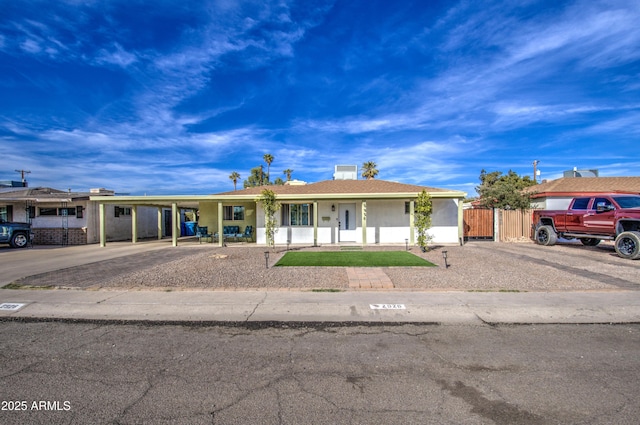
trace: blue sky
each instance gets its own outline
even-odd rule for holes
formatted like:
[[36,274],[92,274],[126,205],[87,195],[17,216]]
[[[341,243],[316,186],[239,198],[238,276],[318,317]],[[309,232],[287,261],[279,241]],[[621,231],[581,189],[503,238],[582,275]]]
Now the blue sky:
[[640,176],[640,1],[406,1],[402,0],[296,1],[162,1],[0,0],[0,180],[20,179],[14,169],[30,169],[29,184],[82,191],[99,186],[130,194],[205,194],[233,190],[230,174],[236,170],[244,180],[267,152],[274,156],[271,177],[284,177],[283,170],[293,169],[293,178],[313,182],[332,178],[334,165],[376,161],[381,179],[466,191],[473,196],[481,169],[533,175],[533,160],[540,160],[541,178],[555,179],[571,168],[599,169],[601,176]]

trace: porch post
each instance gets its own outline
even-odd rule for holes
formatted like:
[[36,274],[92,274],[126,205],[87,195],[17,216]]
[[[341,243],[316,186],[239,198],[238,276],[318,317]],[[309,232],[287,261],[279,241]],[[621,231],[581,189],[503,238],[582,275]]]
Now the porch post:
[[366,234],[367,228],[367,205],[366,200],[362,200],[362,242],[363,246],[367,244],[367,232]]
[[464,238],[464,224],[463,203],[463,198],[458,198],[458,234],[459,244],[463,246]]
[[172,246],[176,247],[178,244],[178,235],[179,229],[177,217],[178,216],[178,212],[177,203],[172,203],[172,222],[171,220],[172,226]]
[[[221,247],[225,246],[224,245],[223,222],[223,206],[222,202],[218,202],[218,234],[219,240],[218,245]],[[256,241],[257,239],[257,228],[256,230]]]
[[318,242],[317,244],[318,238],[318,202],[314,200],[313,205],[313,213],[314,233],[314,247],[318,246]]
[[162,238],[162,219],[163,219],[162,215],[162,211],[163,211],[162,207],[158,207],[157,216],[157,230],[158,240],[161,240]]
[[137,207],[136,205],[132,205],[131,210],[132,230],[132,243],[137,243]]
[[99,229],[100,235],[100,246],[105,248],[106,244],[106,206],[104,203],[100,203],[99,206],[99,221],[100,231]]
[[409,219],[410,232],[409,239],[409,243],[413,246],[415,243],[415,200],[411,199],[413,200],[410,200]]

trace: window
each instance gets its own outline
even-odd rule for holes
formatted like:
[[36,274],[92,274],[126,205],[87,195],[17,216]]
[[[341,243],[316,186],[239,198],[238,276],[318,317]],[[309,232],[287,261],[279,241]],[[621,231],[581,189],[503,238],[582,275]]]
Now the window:
[[243,221],[244,217],[245,207],[241,206],[223,206],[223,219],[229,221]]
[[40,216],[76,216],[76,207],[64,208],[56,208],[42,207],[39,208]]
[[57,216],[57,208],[53,208],[41,207],[39,208],[40,214],[40,216]]
[[597,209],[599,204],[601,204],[603,208],[604,209],[599,212],[605,211],[609,211],[613,209],[613,205],[611,201],[609,199],[605,198],[595,198],[593,206],[593,209]]
[[12,206],[2,206],[4,207],[0,207],[0,221],[7,222],[13,221],[12,220]]
[[589,205],[590,198],[576,198],[574,202],[572,209],[575,210],[586,210],[588,207],[588,203]]
[[405,214],[410,214],[410,202],[405,202]]
[[313,204],[284,204],[282,207],[282,214],[281,221],[283,226],[313,226]]
[[127,207],[123,207],[115,206],[114,209],[114,215],[115,217],[126,216],[131,216],[131,208]]

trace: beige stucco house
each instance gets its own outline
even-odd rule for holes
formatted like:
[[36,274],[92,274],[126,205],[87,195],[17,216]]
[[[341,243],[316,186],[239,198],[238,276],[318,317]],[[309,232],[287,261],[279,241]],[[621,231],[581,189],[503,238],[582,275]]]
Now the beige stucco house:
[[[429,232],[434,243],[458,244],[463,238],[462,211],[462,200],[467,195],[463,192],[378,180],[343,180],[337,179],[308,184],[296,181],[283,185],[271,185],[209,195],[193,195],[126,197],[91,196],[91,200],[100,205],[100,211],[105,215],[109,204],[120,203],[132,205],[132,211],[142,206],[171,209],[173,236],[173,244],[177,245],[180,226],[179,213],[181,209],[190,208],[199,210],[198,226],[206,226],[210,233],[217,234],[216,243],[223,246],[225,229],[235,229],[240,233],[244,233],[248,225],[252,228],[251,240],[259,244],[266,244],[263,212],[257,200],[262,190],[267,188],[275,192],[278,200],[282,206],[276,217],[279,229],[276,235],[276,244],[304,244],[311,245],[349,243],[365,245],[399,243],[415,244],[417,237],[414,226],[414,205],[419,193],[424,189],[431,195],[433,204],[432,226]],[[100,228],[103,235],[108,233],[108,222],[102,219]],[[135,219],[132,232],[136,232]],[[101,244],[105,243],[107,239],[101,238]],[[132,233],[132,240],[136,240],[136,235]]]

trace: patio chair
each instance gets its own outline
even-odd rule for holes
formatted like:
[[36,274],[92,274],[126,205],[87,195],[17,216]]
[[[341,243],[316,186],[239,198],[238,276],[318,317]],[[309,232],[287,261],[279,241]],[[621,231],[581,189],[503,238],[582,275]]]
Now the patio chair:
[[253,240],[253,226],[249,226],[246,226],[244,233],[240,236],[242,237],[248,242],[252,242]]
[[200,244],[202,241],[202,239],[208,239],[210,243],[211,242],[213,241],[213,236],[212,234],[208,232],[208,227],[206,226],[197,226],[196,233],[196,235],[195,235],[198,239]]

